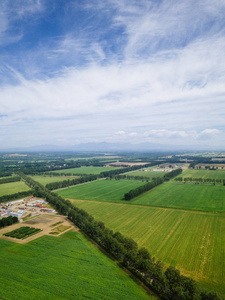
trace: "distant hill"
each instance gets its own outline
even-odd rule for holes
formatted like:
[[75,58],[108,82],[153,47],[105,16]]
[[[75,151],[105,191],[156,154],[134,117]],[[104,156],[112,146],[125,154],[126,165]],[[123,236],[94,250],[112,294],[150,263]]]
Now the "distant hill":
[[126,151],[131,152],[135,151],[140,152],[153,152],[158,151],[156,152],[177,151],[200,150],[210,150],[208,149],[197,149],[197,148],[184,145],[172,145],[170,144],[166,145],[151,143],[141,143],[137,144],[125,143],[109,143],[103,142],[101,143],[83,143],[76,145],[40,145],[28,147],[18,147],[6,149],[1,149],[0,152],[66,152],[70,151],[73,152],[80,151],[91,152],[95,151],[100,152],[117,152]]

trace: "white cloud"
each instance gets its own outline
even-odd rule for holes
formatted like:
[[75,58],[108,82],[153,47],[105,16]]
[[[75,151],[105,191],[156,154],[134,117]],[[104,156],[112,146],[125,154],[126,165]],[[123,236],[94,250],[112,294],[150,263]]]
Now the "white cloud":
[[123,131],[119,131],[114,134],[118,135],[125,135],[125,132]]
[[[47,140],[49,135],[53,139],[61,141],[67,136],[70,140],[81,141],[85,138],[89,140],[123,139],[129,141],[144,141],[148,139],[155,141],[182,141],[202,142],[211,136],[215,138],[222,134],[225,127],[224,115],[225,107],[225,67],[223,63],[225,47],[224,30],[224,18],[225,5],[220,1],[200,1],[198,7],[194,1],[164,1],[160,3],[148,1],[109,0],[105,2],[99,1],[86,5],[84,9],[94,9],[111,16],[109,30],[120,28],[121,33],[117,35],[119,47],[108,52],[104,49],[114,48],[112,40],[101,40],[100,37],[105,28],[93,35],[85,30],[76,35],[72,30],[46,43],[31,53],[25,53],[23,58],[17,60],[18,69],[9,63],[7,68],[1,68],[2,76],[12,79],[17,83],[3,84],[0,88],[0,125],[5,127],[4,139],[7,143],[7,136],[14,135],[22,141],[24,134],[31,139],[34,134]],[[26,0],[16,14],[16,18],[21,18],[30,14],[40,13],[45,9],[42,1],[30,1]],[[0,36],[15,37],[6,34],[11,23],[8,7],[4,5],[4,9],[0,13]],[[29,128],[30,133],[25,130]]]

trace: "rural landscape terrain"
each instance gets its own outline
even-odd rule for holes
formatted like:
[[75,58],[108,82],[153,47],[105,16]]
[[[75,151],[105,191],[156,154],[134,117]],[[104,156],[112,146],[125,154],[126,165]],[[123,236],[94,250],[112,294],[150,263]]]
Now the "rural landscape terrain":
[[82,299],[87,297],[93,299],[222,299],[225,295],[225,167],[225,153],[219,153],[160,153],[85,153],[2,153],[0,157],[0,246],[1,276],[3,280],[0,293],[0,299],[14,299],[19,292],[21,299]]

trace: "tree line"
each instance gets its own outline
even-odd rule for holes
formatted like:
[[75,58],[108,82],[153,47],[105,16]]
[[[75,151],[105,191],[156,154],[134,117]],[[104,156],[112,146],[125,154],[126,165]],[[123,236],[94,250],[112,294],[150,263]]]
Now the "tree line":
[[33,191],[31,190],[27,191],[25,191],[12,194],[8,195],[4,195],[0,197],[0,202],[6,202],[12,200],[17,199],[28,196],[32,195]]
[[181,173],[182,173],[182,169],[177,169],[175,170],[174,170],[165,174],[163,178],[157,178],[154,180],[142,186],[138,187],[135,189],[131,190],[127,193],[124,194],[124,199],[126,200],[130,200],[147,191],[148,191],[161,184],[165,181],[163,180],[167,180],[167,181]]
[[191,182],[208,183],[219,183],[225,185],[225,179],[221,179],[209,178],[203,178],[199,177],[201,178],[184,177],[178,177],[174,179],[175,181],[182,182]]
[[152,189],[160,184],[161,184],[165,181],[164,180],[163,178],[159,178],[155,180],[146,184],[129,191],[129,192],[124,194],[124,199],[126,200],[130,200],[135,197],[136,197],[141,194]]
[[79,178],[70,179],[62,181],[55,182],[46,184],[46,188],[50,190],[53,190],[66,187],[75,185],[90,181],[96,180],[98,177],[99,176],[95,175],[90,174],[90,175],[83,176]]
[[20,173],[21,176],[30,187],[34,189],[34,196],[41,197],[45,199],[55,207],[58,212],[66,216],[77,226],[92,239],[108,252],[112,256],[139,278],[148,286],[157,293],[160,298],[164,300],[174,299],[175,300],[217,300],[221,298],[215,293],[209,293],[204,291],[200,291],[196,283],[193,279],[184,276],[180,274],[179,270],[172,267],[165,268],[162,262],[155,260],[145,248],[138,248],[137,244],[133,239],[123,236],[120,232],[115,232],[105,227],[104,223],[96,220],[85,211],[76,207],[69,201],[48,190],[48,189],[24,174]]
[[18,218],[14,216],[8,216],[10,217],[5,217],[1,219],[0,220],[0,228],[2,228],[13,224],[18,222]]
[[16,176],[14,177],[4,178],[0,178],[0,184],[2,184],[7,183],[20,181],[22,179],[18,176]]
[[176,169],[172,171],[167,173],[164,175],[164,179],[167,181],[178,175],[182,173],[182,169],[180,168],[178,169]]
[[[99,177],[97,178],[113,177],[119,174],[120,174],[136,170],[140,169],[140,166],[128,166],[130,167],[118,168],[117,168],[113,170],[106,171],[100,172],[101,173],[97,175],[95,174],[88,174],[90,175],[94,175]],[[59,172],[61,173],[53,172],[44,173],[47,175],[56,176],[87,176],[87,174],[79,173],[79,169],[78,167],[78,172],[68,173]],[[152,165],[150,164],[148,164],[143,167],[148,167]]]

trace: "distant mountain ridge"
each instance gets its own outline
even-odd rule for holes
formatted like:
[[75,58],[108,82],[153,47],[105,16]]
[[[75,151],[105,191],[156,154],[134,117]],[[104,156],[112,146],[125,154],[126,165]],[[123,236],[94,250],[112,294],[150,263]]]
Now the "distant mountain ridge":
[[165,145],[161,144],[149,143],[148,142],[136,144],[126,143],[112,143],[103,142],[99,143],[83,143],[75,145],[41,145],[26,147],[17,147],[5,149],[0,150],[2,152],[71,152],[81,151],[88,152],[95,152],[93,151],[102,152],[118,152],[125,151],[132,152],[130,151],[147,152],[153,152],[157,151],[161,152],[170,151],[174,151],[205,150],[210,150],[208,149],[200,149],[196,147],[183,145],[173,145],[169,144]]

